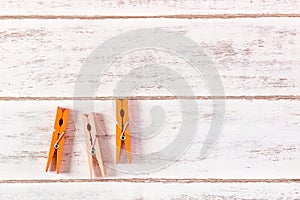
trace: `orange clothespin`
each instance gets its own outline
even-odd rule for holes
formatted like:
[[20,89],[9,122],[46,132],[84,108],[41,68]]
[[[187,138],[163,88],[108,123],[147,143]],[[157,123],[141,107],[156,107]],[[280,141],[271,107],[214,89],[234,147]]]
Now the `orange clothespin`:
[[130,148],[130,137],[129,126],[128,107],[128,98],[122,99],[117,98],[116,101],[116,163],[118,163],[120,158],[120,153],[122,145],[122,143],[125,143],[125,148],[127,153],[128,159],[128,163],[131,163]]
[[57,110],[55,122],[54,126],[54,130],[52,136],[52,141],[51,141],[49,153],[48,158],[46,169],[46,173],[48,171],[50,164],[55,153],[56,153],[56,159],[57,157],[56,164],[56,170],[57,174],[59,173],[60,169],[60,165],[62,154],[62,153],[64,142],[65,133],[67,125],[68,115],[69,109],[63,109],[59,107],[58,106]]
[[90,175],[91,179],[92,177],[92,172],[93,162],[93,158],[96,158],[97,162],[99,166],[103,177],[104,177],[105,173],[104,171],[104,167],[102,159],[99,141],[98,142],[96,128],[95,124],[94,117],[93,113],[91,113],[87,115],[83,115],[83,119],[84,129],[86,136],[86,143],[88,158],[89,167]]

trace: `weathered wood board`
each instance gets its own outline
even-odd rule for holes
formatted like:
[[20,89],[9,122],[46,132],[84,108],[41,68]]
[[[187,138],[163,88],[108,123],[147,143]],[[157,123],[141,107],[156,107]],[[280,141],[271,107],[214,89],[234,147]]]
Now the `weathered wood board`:
[[[103,156],[106,164],[107,178],[219,178],[224,179],[237,178],[253,179],[290,178],[299,178],[298,170],[300,166],[300,161],[298,156],[300,147],[297,138],[300,129],[299,116],[300,106],[298,101],[281,100],[276,101],[258,100],[254,101],[244,100],[227,100],[224,126],[216,146],[205,159],[200,159],[200,153],[212,119],[211,100],[198,100],[199,119],[192,111],[187,122],[183,122],[180,102],[173,100],[130,101],[130,108],[132,139],[132,153],[145,155],[143,162],[135,159],[135,155],[133,155],[133,165],[127,165],[125,154],[122,156],[124,168],[115,168],[115,133],[114,106],[112,101],[96,101],[94,110],[98,115],[97,119],[103,146]],[[79,109],[71,112],[70,117],[70,122],[68,126],[64,156],[62,164],[62,173],[58,175],[53,172],[45,173],[45,167],[55,114],[57,105],[71,107],[73,106],[72,101],[9,101],[1,103],[1,119],[2,125],[0,129],[1,136],[0,145],[2,149],[0,156],[0,171],[5,172],[0,175],[0,180],[29,179],[87,179],[89,175],[85,145],[85,137],[83,131],[81,119],[76,116],[88,111]],[[161,151],[166,147],[178,136],[179,129],[183,123],[191,123],[198,124],[195,133],[195,138],[190,146],[185,147],[186,152],[175,161],[160,159],[153,160],[147,159],[147,155],[153,152]],[[154,163],[158,164],[159,168],[154,168],[153,171],[130,173],[126,173],[127,166],[129,171],[136,166],[150,165]],[[165,112],[165,117],[151,119],[150,113],[153,106],[160,106]],[[153,132],[146,131],[149,126]]]
[[[108,39],[119,34],[133,29],[162,27],[182,34],[199,44],[219,72],[227,96],[288,95],[300,95],[300,89],[300,58],[298,53],[300,49],[300,18],[266,18],[264,19],[196,19],[192,20],[168,19],[88,20],[0,20],[0,68],[3,77],[0,81],[0,95],[6,97],[73,97],[77,77],[85,60],[92,52],[96,48]],[[100,81],[93,96],[114,96],[113,91],[121,78],[136,68],[151,64],[163,66],[175,71],[183,77],[196,96],[210,96],[210,91],[203,77],[185,60],[168,52],[160,51],[154,48],[129,53],[114,61],[104,72],[102,77],[97,80],[90,79],[90,81]],[[142,85],[133,95],[142,96],[164,96],[173,95],[163,87]],[[171,75],[164,75],[170,82],[175,81],[178,77]],[[178,90],[185,91],[186,86],[178,85]],[[136,79],[143,75],[136,73]],[[179,92],[178,97],[185,92]],[[152,77],[158,74],[151,73]],[[219,78],[214,76],[208,78]]]
[[69,0],[63,1],[55,0],[50,2],[39,0],[34,0],[26,1],[26,3],[20,3],[20,1],[14,0],[10,1],[1,1],[0,11],[1,15],[12,15],[16,16],[25,15],[60,15],[67,16],[86,15],[93,16],[97,15],[120,16],[124,15],[133,16],[143,16],[147,15],[152,16],[162,15],[199,14],[205,14],[209,16],[213,14],[293,14],[299,14],[300,5],[299,1],[295,0],[285,1],[287,0],[272,0],[268,1],[258,0],[245,0],[241,1],[219,0],[218,1],[210,0],[199,1],[195,0],[186,0],[182,1],[174,0],[116,0],[105,0],[99,1],[93,0],[89,1]]
[[14,184],[0,185],[1,198],[6,199],[37,199],[47,196],[47,199],[72,199],[76,198],[85,199],[101,199],[105,197],[105,199],[123,199],[125,195],[127,199],[198,199],[295,199],[299,198],[299,183],[122,183],[115,183],[113,182],[108,184],[106,183],[50,183],[28,184]]

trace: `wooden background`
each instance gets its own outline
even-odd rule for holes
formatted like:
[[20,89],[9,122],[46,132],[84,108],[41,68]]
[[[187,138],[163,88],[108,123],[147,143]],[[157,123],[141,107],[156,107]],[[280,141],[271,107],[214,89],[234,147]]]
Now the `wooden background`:
[[[300,199],[300,145],[299,141],[300,125],[300,2],[296,0],[246,0],[242,1],[228,0],[188,0],[184,1],[170,0],[121,0],[85,1],[71,0],[61,1],[57,0],[49,1],[34,0],[26,1],[0,1],[0,66],[1,70],[0,89],[0,150],[0,199],[72,199],[77,198],[98,199]],[[157,171],[141,174],[131,174],[109,169],[105,178],[98,177],[94,181],[89,180],[89,176],[86,152],[81,143],[84,139],[81,120],[74,122],[76,110],[72,111],[66,139],[62,164],[62,173],[58,175],[53,172],[45,173],[45,168],[54,119],[57,106],[73,107],[72,97],[76,78],[84,61],[94,49],[107,39],[129,30],[160,27],[183,34],[198,43],[209,56],[221,75],[226,95],[226,107],[225,120],[221,136],[213,151],[204,159],[200,160],[199,155],[212,115],[210,94],[203,80],[197,76],[182,60],[163,53],[148,51],[123,57],[106,71],[101,83],[104,87],[99,87],[96,92],[95,112],[101,113],[99,120],[102,124],[106,141],[114,143],[114,127],[113,96],[112,91],[122,76],[138,66],[153,62],[172,68],[183,75],[192,87],[196,97],[184,97],[184,101],[188,101],[192,98],[197,100],[200,115],[198,123],[197,136],[185,154],[177,160],[175,164]],[[152,106],[159,105],[166,111],[166,121],[161,133],[149,140],[132,142],[133,151],[145,154],[156,151],[168,145],[181,125],[181,115],[177,100],[166,90],[155,87],[142,87],[133,93],[130,103],[130,114],[133,125],[132,132],[137,134],[151,123],[150,113]],[[105,148],[103,152],[105,162],[113,165],[115,152],[113,148]],[[163,165],[168,161],[157,160],[148,162],[157,162]],[[159,128],[160,123],[153,123],[152,126]],[[92,99],[86,96],[82,101]]]

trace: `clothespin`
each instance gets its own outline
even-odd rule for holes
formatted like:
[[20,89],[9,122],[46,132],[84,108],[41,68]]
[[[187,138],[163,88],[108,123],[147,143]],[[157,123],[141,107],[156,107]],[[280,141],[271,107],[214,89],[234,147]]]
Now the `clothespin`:
[[54,130],[52,136],[52,141],[51,141],[49,153],[48,158],[46,169],[46,173],[48,171],[51,161],[55,154],[56,154],[56,170],[57,174],[59,173],[60,169],[60,164],[61,160],[65,134],[66,128],[67,127],[68,115],[69,109],[63,109],[59,107],[58,106],[57,110],[55,122],[54,126]]
[[125,148],[127,153],[128,159],[128,163],[131,163],[130,148],[130,137],[129,126],[128,107],[128,98],[122,99],[117,98],[116,101],[116,163],[118,163],[120,158],[120,153],[122,145],[122,143],[125,143]]
[[88,159],[90,175],[91,179],[92,177],[92,172],[93,162],[93,158],[95,158],[96,159],[101,171],[103,178],[105,174],[104,169],[104,167],[101,154],[100,145],[97,137],[97,133],[95,124],[94,117],[93,113],[91,113],[87,115],[83,115],[83,119],[84,129],[86,136],[86,143]]

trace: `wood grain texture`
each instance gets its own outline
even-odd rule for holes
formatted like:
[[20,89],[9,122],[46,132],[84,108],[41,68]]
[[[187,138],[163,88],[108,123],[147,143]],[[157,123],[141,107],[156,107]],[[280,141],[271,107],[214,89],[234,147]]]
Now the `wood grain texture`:
[[193,199],[191,200],[198,199],[297,199],[299,196],[299,183],[248,183],[244,184],[238,183],[193,183],[187,184],[169,183],[112,183],[108,184],[104,183],[51,183],[45,184],[0,184],[0,192],[1,198],[9,200],[24,199],[38,199],[46,196],[49,199],[72,199],[76,198],[85,199],[101,199],[105,196],[105,199],[123,199],[125,195],[127,199]]
[[[0,83],[0,96],[5,97],[72,97],[77,76],[83,63],[93,50],[103,42],[112,37],[130,30],[141,28],[162,27],[180,33],[190,38],[200,45],[210,58],[218,70],[224,85],[226,96],[258,96],[279,95],[296,96],[300,94],[300,85],[299,72],[300,59],[298,54],[300,46],[300,18],[264,18],[262,19],[195,19],[191,20],[175,19],[82,20],[0,20],[0,68],[2,76]],[[94,97],[113,96],[114,89],[122,77],[136,68],[150,64],[165,66],[175,71],[183,77],[191,88],[196,96],[210,96],[210,92],[203,78],[183,59],[169,52],[159,51],[154,48],[129,53],[118,59],[105,70],[96,90]],[[153,85],[142,85],[139,89],[133,92],[131,96],[174,96],[169,91],[162,87]],[[176,81],[177,77],[165,75],[170,82]],[[186,91],[186,86],[178,85],[178,91]],[[142,74],[136,74],[137,79]],[[181,96],[180,92],[176,96]]]
[[[115,139],[113,101],[95,101],[95,112],[99,113],[97,118],[102,131],[100,134],[104,152],[102,153],[106,169],[108,179],[141,178],[146,180],[150,178],[160,179],[168,178],[203,179],[207,178],[228,179],[295,179],[299,178],[298,170],[300,166],[299,153],[300,147],[297,138],[300,129],[299,118],[300,101],[280,100],[273,101],[261,100],[250,101],[246,100],[227,100],[226,105],[226,115],[222,133],[217,144],[211,153],[203,160],[199,157],[203,142],[211,122],[212,112],[210,100],[197,100],[199,112],[199,118],[197,120],[194,112],[190,113],[191,117],[187,123],[198,123],[195,138],[184,154],[176,160],[176,164],[171,164],[172,160],[162,159],[150,160],[146,158],[149,153],[160,151],[177,137],[178,131],[183,122],[180,104],[175,100],[139,101],[130,101],[130,113],[131,124],[133,161],[132,165],[121,165],[121,170],[115,168]],[[0,103],[1,111],[0,145],[2,150],[0,156],[0,171],[5,172],[0,174],[0,180],[31,180],[88,179],[89,175],[86,151],[84,145],[85,139],[80,118],[76,121],[76,115],[80,116],[81,112],[91,112],[85,107],[79,108],[71,114],[65,141],[64,157],[62,163],[61,174],[49,173],[44,172],[53,124],[57,105],[69,107],[73,106],[72,101],[4,101]],[[123,171],[130,167],[148,165],[157,164],[163,168],[145,173],[127,173]],[[159,104],[165,112],[165,118],[151,118],[150,114]],[[135,159],[134,153],[141,153],[145,155],[142,163]],[[148,133],[147,137],[141,133],[147,133],[150,123],[152,132]],[[126,161],[125,153],[120,161]]]
[[182,14],[230,14],[249,13],[256,14],[269,13],[273,14],[282,13],[299,13],[300,5],[299,1],[295,0],[288,1],[284,0],[272,0],[268,1],[258,0],[230,1],[232,0],[217,0],[219,1],[209,0],[200,1],[194,0],[184,0],[186,1],[170,0],[120,0],[116,1],[112,0],[107,0],[99,1],[93,0],[89,1],[69,0],[63,1],[55,0],[53,1],[31,0],[25,3],[15,0],[10,1],[5,1],[1,2],[0,11],[1,15],[107,15],[114,16],[127,15],[129,16],[134,15],[138,16],[145,15],[159,15]]

